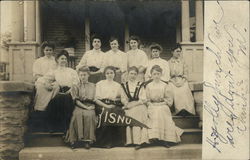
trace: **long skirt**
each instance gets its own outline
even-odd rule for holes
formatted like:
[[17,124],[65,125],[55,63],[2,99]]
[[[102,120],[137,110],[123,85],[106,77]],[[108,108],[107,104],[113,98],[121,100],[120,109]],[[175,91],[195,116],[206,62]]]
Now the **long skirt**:
[[181,141],[180,137],[183,132],[183,130],[175,126],[175,124],[173,120],[172,119],[171,113],[169,107],[166,105],[157,106],[151,105],[153,106],[148,106],[148,111],[149,121],[148,125],[150,129],[149,128],[148,133],[149,139],[156,139],[165,141],[169,142],[173,142],[176,143]]
[[96,73],[98,74],[90,75],[88,81],[92,83],[96,83],[95,84],[101,80],[105,79],[104,78],[103,74],[101,73]]
[[80,108],[76,106],[75,107],[70,123],[70,125],[65,137],[65,141],[71,144],[72,144],[78,141],[83,141],[92,143],[92,142],[96,140],[95,134],[96,122],[96,117],[95,110],[88,110]]
[[72,113],[74,109],[74,104],[72,98],[70,94],[61,94],[59,93],[50,101],[47,109],[48,117],[48,121],[49,129],[55,131],[59,131],[66,132],[69,126],[71,117],[72,117]]
[[186,82],[180,87],[176,87],[174,84],[170,83],[173,91],[174,97],[175,114],[179,113],[181,110],[185,110],[194,115],[195,115],[194,99],[191,91],[188,85],[188,82]]
[[[125,127],[115,126],[105,126],[101,125],[100,127],[96,129],[96,146],[100,147],[111,146],[111,147],[118,146],[123,146],[125,142]],[[108,109],[110,113],[111,112],[112,112],[124,114],[122,110],[118,107],[114,107],[116,108]],[[96,107],[97,113],[98,114],[102,113],[101,112],[102,107],[98,106]]]
[[34,106],[34,110],[41,111],[45,111],[51,99],[52,99],[56,96],[59,91],[59,87],[53,88],[53,90],[52,91],[48,91],[44,86],[43,84],[36,84],[36,93],[34,103],[35,103]]
[[[148,143],[148,131],[146,128],[136,127],[127,127],[126,130],[126,144],[137,144]],[[137,120],[142,123],[147,125],[148,121],[147,114],[147,109],[145,105],[140,105],[138,106],[137,106],[125,111],[126,115]]]

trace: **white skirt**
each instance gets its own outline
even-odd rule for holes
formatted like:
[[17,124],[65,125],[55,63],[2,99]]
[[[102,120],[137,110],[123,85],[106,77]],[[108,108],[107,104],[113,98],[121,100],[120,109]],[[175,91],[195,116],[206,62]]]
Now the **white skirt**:
[[180,136],[182,135],[183,131],[183,130],[175,126],[175,124],[172,118],[171,112],[168,106],[166,105],[155,106],[153,105],[148,107],[149,123],[150,124],[148,124],[150,128],[148,131],[149,140],[150,139],[156,139],[165,141],[172,142],[176,143],[181,141]]
[[[136,127],[127,127],[126,130],[126,144],[137,144],[148,143],[148,131],[146,128]],[[140,105],[135,107],[134,107],[128,110],[125,110],[126,115],[131,117],[137,120],[146,125],[147,125],[148,120],[147,115],[147,109],[145,105]]]

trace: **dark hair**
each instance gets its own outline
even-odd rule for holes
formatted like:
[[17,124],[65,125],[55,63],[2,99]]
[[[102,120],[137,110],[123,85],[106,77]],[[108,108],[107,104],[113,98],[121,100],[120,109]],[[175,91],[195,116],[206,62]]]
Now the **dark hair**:
[[103,71],[104,75],[105,75],[107,71],[108,70],[112,70],[116,76],[116,68],[113,66],[108,66],[104,68],[104,73]]
[[100,38],[102,37],[96,34],[95,34],[91,36],[91,42],[92,44],[94,39],[99,39],[101,41],[102,38]]
[[55,57],[56,63],[57,61],[60,57],[64,55],[65,56],[66,56],[68,62],[69,60],[69,55],[67,51],[66,50],[62,50],[62,51],[57,54],[56,55]]
[[119,41],[117,37],[111,37],[109,41],[109,43],[113,42],[115,39],[118,43],[119,45]]
[[134,71],[137,72],[138,75],[139,71],[137,67],[136,66],[132,66],[128,68],[128,74],[130,71]]
[[137,36],[133,35],[129,37],[129,43],[132,39],[133,40],[137,41],[138,45],[138,47],[141,43],[140,38]]
[[80,67],[78,70],[78,74],[80,72],[88,72],[86,73],[90,74],[90,70],[89,67],[83,66],[84,67]]
[[161,74],[163,70],[162,69],[159,65],[154,65],[151,69],[150,71],[151,75],[154,70],[160,72]]
[[45,47],[49,47],[53,49],[54,51],[55,47],[55,44],[51,42],[44,41],[41,45],[42,52],[45,48]]
[[173,51],[176,49],[180,48],[182,51],[182,48],[180,44],[178,43],[173,47],[170,49]]
[[156,49],[160,51],[161,53],[163,49],[161,45],[157,43],[152,43],[149,48],[150,48],[151,52],[153,49]]

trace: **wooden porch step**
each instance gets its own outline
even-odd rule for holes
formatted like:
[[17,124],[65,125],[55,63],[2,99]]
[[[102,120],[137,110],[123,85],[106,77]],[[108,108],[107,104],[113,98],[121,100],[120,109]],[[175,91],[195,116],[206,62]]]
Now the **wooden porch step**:
[[183,129],[194,128],[198,128],[199,120],[200,122],[199,116],[188,116],[184,117],[180,116],[173,116],[173,119],[175,123],[175,125]]
[[135,150],[131,147],[118,147],[110,149],[94,148],[87,150],[82,148],[73,150],[69,148],[64,146],[56,147],[26,147],[20,151],[19,156],[19,160],[77,160],[133,160],[155,160],[178,159],[201,159],[202,153],[202,144],[180,144],[169,148],[161,147],[155,146],[157,147],[151,147],[143,148],[139,150]]
[[[65,146],[65,144],[62,139],[63,134],[59,132],[57,133],[39,132],[34,132],[36,133],[32,133],[26,136],[25,146],[28,147],[48,147],[61,146]],[[184,132],[182,136],[181,137],[181,144],[201,144],[202,140],[202,130],[193,128],[195,129],[184,129]]]

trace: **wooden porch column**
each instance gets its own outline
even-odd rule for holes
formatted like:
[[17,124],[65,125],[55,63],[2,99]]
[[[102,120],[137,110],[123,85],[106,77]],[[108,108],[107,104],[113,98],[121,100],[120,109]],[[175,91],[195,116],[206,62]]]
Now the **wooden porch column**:
[[182,42],[190,42],[190,24],[189,20],[190,22],[189,9],[189,0],[182,0],[182,13],[181,17],[182,15],[181,21],[182,19]]
[[24,8],[23,1],[11,1],[11,5],[12,21],[12,42],[23,42],[24,40]]
[[25,1],[26,9],[26,15],[25,15],[27,19],[27,40],[28,42],[32,42],[36,41],[36,1]]
[[203,27],[203,1],[201,0],[196,0],[195,5],[196,22],[196,41],[198,42],[202,42],[203,40],[203,32],[204,34]]
[[126,20],[125,22],[125,26],[124,39],[124,50],[126,53],[129,49],[129,43],[127,43],[129,40],[129,26]]
[[38,0],[36,2],[36,35],[35,33],[36,37],[36,41],[39,46],[38,48],[37,57],[41,57],[41,47],[40,47],[42,39],[41,38],[41,16],[40,18],[41,14],[40,5],[40,1]]

